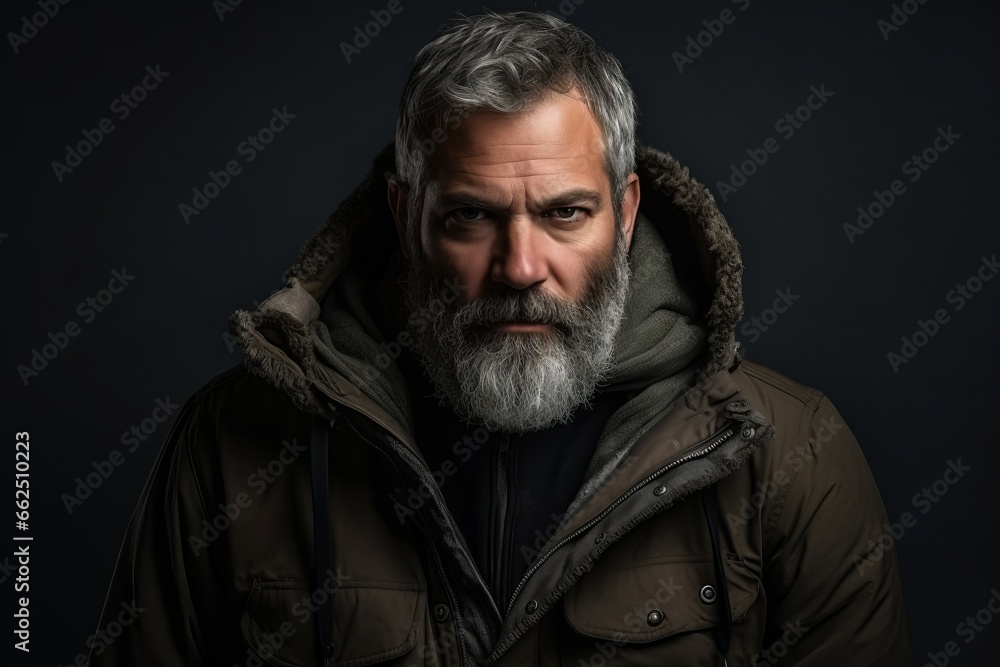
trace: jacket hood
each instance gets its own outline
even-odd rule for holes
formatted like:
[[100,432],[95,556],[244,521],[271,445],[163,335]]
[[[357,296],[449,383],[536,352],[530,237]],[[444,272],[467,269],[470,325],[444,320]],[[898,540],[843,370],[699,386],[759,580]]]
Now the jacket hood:
[[[403,275],[398,240],[387,201],[384,173],[396,171],[392,143],[378,154],[365,178],[306,243],[296,263],[285,273],[285,287],[260,304],[256,311],[236,311],[229,326],[244,352],[248,370],[289,395],[298,409],[332,420],[341,406],[363,414],[385,431],[375,434],[363,420],[354,426],[383,441],[402,478],[388,496],[400,504],[402,488],[429,488],[434,508],[428,516],[436,527],[428,534],[468,582],[480,582],[466,593],[479,599],[480,612],[465,619],[469,650],[494,662],[534,623],[528,611],[512,606],[519,595],[539,600],[538,613],[545,613],[595,562],[597,557],[635,524],[728,475],[774,435],[773,426],[742,397],[729,372],[741,358],[734,332],[742,316],[742,265],[737,242],[709,191],[670,155],[640,144],[636,156],[641,195],[629,261],[635,270],[625,308],[646,302],[654,311],[637,309],[643,334],[637,338],[629,320],[616,337],[616,372],[625,369],[624,390],[638,393],[613,414],[599,440],[582,485],[560,524],[503,609],[489,594],[411,432],[408,386],[397,364],[372,362],[385,355],[386,333],[394,329],[391,303]],[[324,526],[325,430],[316,419],[313,440],[314,524]],[[573,542],[556,557],[557,546],[595,525],[613,507],[619,508],[605,540]],[[728,607],[722,552],[714,536],[711,545],[724,608]],[[716,640],[723,655],[728,647],[732,621],[725,615]],[[329,561],[325,538],[316,540],[316,564]],[[630,493],[654,479],[662,480],[652,496]],[[718,508],[705,508],[711,534],[718,533]],[[619,343],[639,342],[624,361],[617,357]],[[661,306],[676,316],[672,324],[664,324]],[[638,366],[646,374],[629,376]]]
[[[360,323],[371,334],[388,320],[384,297],[402,274],[398,240],[387,201],[385,173],[395,173],[394,144],[390,143],[376,156],[366,177],[339,205],[303,247],[295,264],[284,275],[285,287],[264,300],[255,311],[239,310],[230,317],[230,329],[243,351],[248,369],[291,397],[298,408],[318,416],[328,412],[322,394],[332,389],[337,398],[351,403],[397,434],[408,430],[401,417],[386,410],[386,400],[374,399],[317,357],[310,325],[321,317],[321,305],[353,293],[355,298],[369,301],[363,308],[384,320]],[[737,356],[735,330],[743,315],[742,266],[738,243],[709,190],[695,179],[670,154],[639,143],[635,156],[641,194],[639,215],[652,222],[670,253],[678,283],[697,305],[698,321],[707,331],[706,376],[729,367]],[[633,275],[633,284],[642,283],[643,275]],[[358,280],[371,289],[357,289]]]

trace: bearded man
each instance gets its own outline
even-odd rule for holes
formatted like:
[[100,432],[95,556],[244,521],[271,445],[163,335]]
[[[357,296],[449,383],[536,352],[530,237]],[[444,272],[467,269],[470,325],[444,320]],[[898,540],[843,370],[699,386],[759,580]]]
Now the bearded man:
[[668,154],[635,142],[635,98],[618,62],[579,29],[544,14],[518,12],[457,19],[417,55],[399,109],[395,142],[378,154],[367,177],[327,220],[286,275],[286,286],[251,312],[236,312],[231,327],[246,356],[246,366],[225,372],[189,399],[177,420],[130,525],[100,627],[105,627],[124,600],[144,611],[93,659],[96,665],[726,665],[907,665],[913,662],[895,552],[882,549],[886,512],[860,447],[827,396],[744,358],[734,332],[742,317],[741,260],[737,243],[710,193]]

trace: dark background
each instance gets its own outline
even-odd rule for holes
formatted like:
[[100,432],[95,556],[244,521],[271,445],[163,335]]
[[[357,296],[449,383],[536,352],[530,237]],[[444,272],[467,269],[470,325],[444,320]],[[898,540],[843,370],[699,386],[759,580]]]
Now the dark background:
[[[270,294],[302,244],[367,171],[370,157],[392,137],[396,104],[413,54],[456,12],[478,13],[483,4],[402,0],[404,9],[349,64],[339,48],[387,2],[275,3],[247,0],[223,15],[207,0],[195,3],[67,3],[16,52],[6,41],[4,213],[0,241],[4,320],[2,480],[13,480],[13,434],[27,430],[31,437],[31,665],[69,665],[94,632],[127,523],[170,424],[162,424],[70,515],[61,497],[120,445],[120,434],[152,414],[157,398],[180,403],[214,374],[241,361],[224,339],[228,314]],[[984,2],[909,1],[916,12],[885,40],[876,22],[891,19],[893,3],[789,2],[758,0],[667,3],[553,0],[534,3],[494,2],[489,8],[551,10],[582,26],[622,61],[640,99],[640,139],[672,153],[714,193],[744,250],[747,323],[771,306],[777,289],[788,288],[800,298],[765,331],[743,331],[749,357],[830,394],[864,449],[892,520],[909,511],[918,521],[896,542],[919,664],[953,640],[961,649],[950,665],[989,665],[1000,648],[1000,617],[967,643],[955,626],[984,607],[1000,580],[997,564],[997,325],[1000,279],[989,282],[959,311],[945,297],[1000,249],[996,225],[997,7]],[[234,158],[244,170],[187,225],[177,208]],[[50,166],[107,116],[116,127],[61,183]],[[16,370],[71,320],[82,330],[27,386]],[[894,371],[886,357],[941,307],[951,316],[914,358]],[[781,148],[724,202],[716,184],[772,136]],[[275,106],[297,116],[251,164],[236,153],[240,142],[266,125]],[[852,244],[843,228],[898,178],[907,190]],[[916,183],[900,171],[905,160],[931,146],[940,126],[961,136]],[[822,85],[835,94],[789,139],[775,131],[775,122]],[[736,17],[681,73],[672,55],[728,7]],[[89,324],[76,312],[77,304],[100,291],[122,266],[136,278]],[[110,110],[111,101],[141,83],[146,65],[170,73],[124,121]],[[924,515],[912,500],[958,460],[972,468]],[[37,1],[15,0],[4,7],[0,24],[5,33],[22,31],[22,17],[40,12]],[[4,649],[13,644],[14,575],[1,573]],[[13,551],[13,525],[0,529],[0,560]],[[13,501],[11,481],[1,496]]]

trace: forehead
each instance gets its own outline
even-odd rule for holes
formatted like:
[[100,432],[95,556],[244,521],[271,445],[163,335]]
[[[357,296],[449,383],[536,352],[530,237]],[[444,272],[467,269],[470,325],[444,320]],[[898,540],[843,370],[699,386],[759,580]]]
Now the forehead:
[[517,188],[529,181],[534,187],[557,188],[571,181],[576,185],[598,187],[605,181],[603,139],[600,126],[576,89],[564,93],[552,92],[529,108],[515,114],[502,114],[491,112],[476,112],[471,114],[456,128],[449,133],[434,155],[432,177],[440,190],[459,184]]

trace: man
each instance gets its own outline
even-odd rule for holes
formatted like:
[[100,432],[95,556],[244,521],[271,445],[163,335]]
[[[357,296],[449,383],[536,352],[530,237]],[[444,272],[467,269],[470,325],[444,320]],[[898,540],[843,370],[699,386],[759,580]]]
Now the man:
[[282,291],[231,321],[247,363],[216,378],[187,402],[162,452],[126,536],[101,628],[125,601],[142,610],[123,634],[93,653],[97,665],[722,665],[909,665],[912,657],[895,553],[881,549],[886,513],[861,449],[825,395],[743,358],[734,331],[742,317],[741,262],[737,244],[709,192],[668,154],[636,143],[634,97],[617,61],[578,29],[546,15],[520,12],[458,19],[418,54],[402,97],[395,142],[378,155],[369,174],[304,248]]

